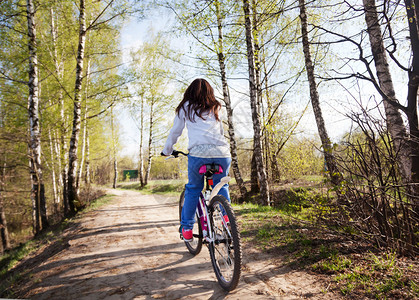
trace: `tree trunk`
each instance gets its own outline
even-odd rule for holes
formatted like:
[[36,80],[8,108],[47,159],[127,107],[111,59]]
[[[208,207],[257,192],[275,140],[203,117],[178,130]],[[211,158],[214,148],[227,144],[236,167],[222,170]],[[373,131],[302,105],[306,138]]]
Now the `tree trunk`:
[[80,0],[79,29],[79,39],[77,57],[75,89],[74,101],[73,122],[72,135],[70,140],[69,155],[68,185],[69,215],[74,215],[76,212],[77,207],[76,207],[79,200],[78,197],[76,182],[77,170],[77,154],[80,130],[81,122],[81,95],[83,75],[83,70],[84,52],[86,36],[85,11],[85,0]]
[[2,191],[0,191],[0,229],[1,247],[2,245],[0,254],[3,254],[5,250],[7,250],[11,248],[11,247],[8,230],[7,225],[6,216],[4,210],[2,195],[1,196]]
[[68,164],[66,159],[68,150],[66,139],[67,133],[67,128],[65,119],[64,108],[64,100],[62,97],[60,104],[60,114],[61,118],[60,131],[60,143],[61,149],[60,153],[61,161],[61,175],[62,191],[64,210],[64,214],[69,214],[70,210],[68,194]]
[[80,155],[81,155],[80,163],[77,174],[76,187],[77,185],[77,193],[81,192],[80,191],[80,183],[82,179],[84,163],[85,159],[87,135],[87,108],[85,108],[84,115],[84,117],[82,123],[84,123],[83,129],[82,140],[81,151]]
[[28,83],[29,91],[28,103],[29,123],[29,129],[30,137],[29,146],[30,168],[31,179],[32,183],[31,196],[35,211],[35,219],[41,221],[35,221],[35,226],[34,231],[36,235],[38,233],[44,228],[48,227],[48,224],[46,212],[44,189],[42,174],[41,156],[41,146],[40,129],[39,110],[38,83],[38,65],[36,37],[35,10],[32,0],[27,0],[27,15],[28,29],[29,67],[29,79]]
[[[251,23],[252,27],[252,39],[254,58],[254,72],[256,95],[256,101],[257,113],[259,117],[259,120],[263,120],[262,98],[261,77],[260,49],[259,40],[259,34],[257,12],[257,4],[255,0],[251,0],[252,19]],[[265,169],[266,179],[268,182],[268,167],[267,160],[264,159],[264,140],[262,136],[262,129],[261,132],[261,154]],[[252,190],[257,187],[255,184],[257,181],[258,172],[254,172],[252,182],[253,186]]]
[[152,157],[152,152],[153,132],[153,127],[154,103],[154,99],[152,99],[150,107],[150,114],[149,133],[148,151],[147,168],[145,176],[144,183],[146,185],[148,184],[148,180],[151,169]]
[[[259,190],[259,189],[258,170],[255,157],[255,151],[252,152],[251,165],[250,177],[251,189],[251,193],[253,194],[258,192]],[[255,144],[253,140],[253,149],[255,149]]]
[[90,60],[87,61],[87,66],[85,78],[86,78],[85,85],[84,107],[83,130],[82,142],[81,157],[80,165],[78,171],[76,187],[77,185],[77,193],[79,193],[80,189],[80,183],[82,179],[83,169],[85,161],[86,148],[87,134],[88,118],[87,120],[88,110],[87,102],[88,96],[89,81],[90,73]]
[[[269,121],[274,119],[273,115],[275,114],[275,110],[272,110],[272,104],[270,95],[269,90],[268,77],[268,73],[266,69],[266,61],[264,55],[262,63],[264,72],[265,80],[264,79],[266,97],[267,109],[267,118],[265,122],[264,129],[264,134],[266,138],[266,144],[271,146],[267,151],[267,157],[266,162],[270,161],[271,180],[275,183],[280,183],[280,173],[278,163],[277,156],[274,149],[272,149],[272,145],[274,145],[274,141],[273,130],[269,128],[270,127]],[[271,126],[274,127],[274,125]]]
[[2,167],[2,171],[0,179],[0,232],[1,244],[2,246],[0,254],[1,254],[6,250],[10,249],[11,247],[8,230],[6,216],[4,210],[4,199],[3,194],[5,191],[5,178],[6,162]]
[[51,132],[50,128],[48,133],[50,148],[51,168],[51,180],[53,192],[54,202],[54,212],[56,212],[58,207],[59,201],[59,195],[57,189],[56,175],[55,166],[55,162],[56,158],[55,153],[55,148],[54,143]]
[[89,131],[86,125],[86,155],[85,174],[85,184],[88,185],[91,183],[90,172],[90,142]]
[[[407,12],[407,17],[409,24],[410,39],[413,56],[412,62],[412,66],[408,74],[409,78],[408,87],[408,94],[407,98],[408,102],[407,109],[407,114],[409,125],[411,146],[411,180],[413,188],[412,190],[415,197],[419,197],[419,147],[418,108],[419,67],[419,23],[418,19],[419,15],[419,1],[409,0],[405,0]],[[419,214],[419,207],[417,206],[415,210],[417,214]],[[419,206],[419,203],[415,204]]]
[[[403,183],[407,185],[407,195],[413,207],[413,211],[417,218],[419,214],[419,199],[416,193],[418,187],[412,186],[412,180],[416,175],[412,174],[412,168],[414,168],[412,161],[416,163],[415,157],[410,155],[414,154],[409,139],[408,133],[398,108],[399,104],[395,92],[388,63],[381,30],[379,23],[378,15],[375,0],[363,0],[366,21],[369,37],[372,52],[379,84],[381,90],[384,95],[384,106],[386,117],[387,128],[390,134],[394,148],[394,153],[397,153],[398,165],[402,177]],[[408,230],[408,251],[412,252],[411,246],[417,244],[414,229],[414,224],[407,224]],[[409,80],[408,108],[412,109],[412,102],[416,102],[417,97],[417,90],[414,89],[414,82],[412,86]],[[407,112],[408,118],[418,119],[414,115]],[[407,216],[408,223],[414,218]],[[414,128],[417,127],[417,121],[412,124]],[[415,105],[414,111],[417,109],[417,105]],[[412,96],[412,91],[416,94]],[[412,119],[408,119],[410,124]],[[405,213],[409,214],[409,210]],[[417,153],[417,148],[414,153]]]
[[231,166],[238,186],[240,191],[241,197],[244,199],[246,195],[247,191],[243,181],[239,167],[238,160],[237,149],[237,145],[235,137],[235,133],[233,119],[233,110],[231,106],[231,102],[227,80],[226,76],[226,72],[225,59],[223,51],[223,41],[222,24],[222,20],[220,10],[220,5],[219,1],[216,1],[216,8],[218,31],[218,60],[220,68],[222,86],[223,90],[223,99],[226,108],[227,114],[228,132],[230,140],[230,148],[232,163],[231,161]]
[[57,185],[57,201],[56,214],[60,211],[59,207],[60,207],[62,191],[61,165],[62,159],[61,161],[60,145],[57,130],[54,130],[54,136],[53,134],[54,143],[54,147],[53,152],[54,150],[55,159],[58,161],[56,162],[57,168],[57,175],[56,173],[57,179],[56,178]]
[[112,144],[113,160],[114,172],[113,187],[114,189],[117,187],[118,173],[117,166],[116,147],[116,141],[115,143],[116,138],[115,136],[114,119],[113,108],[111,108],[111,122],[112,140]]
[[253,22],[251,22],[252,26],[252,34],[253,32],[252,40],[254,52],[255,80],[255,85],[257,97],[257,111],[259,116],[263,115],[262,114],[262,103],[263,105],[262,99],[261,76],[261,69],[260,54],[261,52],[259,40],[259,34],[258,23],[259,21],[257,17],[257,4],[255,0],[251,0],[252,10]]
[[[66,160],[67,152],[67,145],[66,141],[67,131],[67,125],[65,111],[65,105],[64,101],[63,92],[60,88],[58,96],[58,101],[60,108],[60,147],[58,152],[59,154],[58,158],[59,170],[59,179],[60,187],[62,187],[63,207],[65,214],[69,212],[69,208],[67,188],[67,181],[68,165]],[[58,37],[57,27],[54,20],[54,11],[51,7],[50,13],[51,17],[51,33],[53,49],[53,56],[55,71],[59,80],[63,80],[63,68],[60,66],[57,48],[57,35]]]
[[139,163],[139,176],[141,187],[143,187],[145,186],[144,179],[144,158],[143,151],[144,153],[143,146],[143,142],[144,122],[144,98],[142,94],[141,96],[141,105],[140,120],[141,124],[140,127],[140,136]]
[[397,108],[393,103],[399,103],[396,98],[389,67],[383,42],[383,38],[379,24],[378,15],[375,3],[375,0],[363,0],[365,12],[365,16],[370,42],[372,52],[375,65],[377,71],[377,75],[380,87],[385,96],[384,104],[387,126],[393,141],[395,152],[399,154],[399,167],[405,183],[409,182],[410,176],[410,169],[411,165],[410,160],[409,149],[406,144],[407,140],[407,132],[400,113]]
[[310,96],[318,131],[322,144],[325,160],[330,178],[333,185],[339,185],[342,180],[342,176],[339,171],[333,155],[333,150],[325,125],[321,110],[318,91],[314,73],[314,66],[311,59],[310,44],[308,39],[307,22],[307,18],[304,0],[299,0],[300,11],[301,27],[303,48],[305,59],[305,63],[310,90]]
[[253,46],[252,27],[250,16],[249,0],[243,0],[243,7],[245,20],[246,38],[247,53],[249,72],[249,78],[250,100],[254,134],[254,144],[255,162],[257,167],[258,177],[260,185],[260,194],[262,203],[270,206],[269,187],[263,161],[261,145],[261,129],[257,106],[257,92],[255,68],[255,59]]

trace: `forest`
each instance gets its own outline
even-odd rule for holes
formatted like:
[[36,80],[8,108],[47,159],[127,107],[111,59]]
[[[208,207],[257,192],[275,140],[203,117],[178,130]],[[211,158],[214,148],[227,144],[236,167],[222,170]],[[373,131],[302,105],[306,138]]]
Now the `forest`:
[[[419,4],[417,0],[394,1],[382,0],[309,1],[269,0],[158,0],[152,1],[98,0],[1,0],[0,8],[0,248],[2,253],[51,226],[75,215],[99,195],[101,186],[117,186],[123,179],[123,169],[137,169],[141,186],[147,186],[150,180],[179,178],[176,162],[165,162],[159,155],[173,120],[175,110],[187,85],[196,77],[207,78],[215,89],[222,108],[223,121],[232,156],[231,173],[237,202],[251,201],[270,207],[282,202],[277,192],[281,183],[297,183],[302,178],[320,178],[325,196],[319,200],[313,199],[317,222],[357,236],[405,256],[416,256],[419,252],[419,147],[418,110],[419,62]],[[136,151],[132,156],[125,153],[124,123],[130,124],[136,136]],[[133,48],[122,42],[124,31],[131,22],[142,25],[141,31],[130,35]],[[183,138],[178,144],[179,149],[186,150],[187,144]]]

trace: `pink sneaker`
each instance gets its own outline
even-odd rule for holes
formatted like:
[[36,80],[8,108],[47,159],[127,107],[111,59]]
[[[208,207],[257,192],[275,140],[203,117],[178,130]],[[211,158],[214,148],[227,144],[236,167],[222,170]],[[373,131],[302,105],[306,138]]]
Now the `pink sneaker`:
[[186,229],[182,228],[182,236],[184,241],[187,242],[191,242],[193,239],[193,233],[191,229]]

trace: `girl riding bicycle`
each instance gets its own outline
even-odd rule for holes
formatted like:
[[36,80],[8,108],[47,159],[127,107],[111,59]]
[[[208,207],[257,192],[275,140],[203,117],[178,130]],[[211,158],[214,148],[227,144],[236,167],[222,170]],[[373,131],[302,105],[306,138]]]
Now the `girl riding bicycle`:
[[[189,152],[188,159],[188,182],[185,186],[185,199],[181,217],[181,224],[180,231],[185,241],[193,241],[193,235],[192,230],[194,223],[194,218],[200,194],[204,187],[203,174],[199,174],[199,167],[206,164],[219,164],[222,168],[222,173],[213,175],[213,181],[215,186],[220,180],[220,179],[228,174],[231,162],[231,157],[228,144],[225,138],[222,123],[219,118],[219,113],[221,105],[215,98],[214,91],[210,84],[204,79],[195,79],[186,90],[184,94],[183,99],[177,107],[173,126],[170,132],[161,155],[170,156],[173,151],[173,146],[181,135],[186,124],[188,132],[189,143],[188,148]],[[228,185],[224,185],[218,193],[230,201],[228,189]]]

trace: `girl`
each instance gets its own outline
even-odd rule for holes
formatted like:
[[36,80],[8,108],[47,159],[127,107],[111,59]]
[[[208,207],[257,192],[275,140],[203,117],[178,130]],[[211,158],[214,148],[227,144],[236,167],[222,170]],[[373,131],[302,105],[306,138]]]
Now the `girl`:
[[[205,164],[209,164],[213,163],[221,165],[223,170],[223,174],[214,174],[213,179],[215,186],[228,172],[230,167],[231,159],[228,143],[224,137],[222,123],[219,118],[219,112],[221,105],[215,98],[213,89],[207,81],[203,79],[195,79],[186,90],[182,100],[176,109],[176,114],[173,125],[161,154],[166,156],[171,155],[173,148],[186,125],[188,132],[189,143],[188,148],[189,152],[188,159],[188,182],[185,186],[185,198],[181,218],[181,224],[180,231],[185,241],[189,242],[193,240],[192,230],[194,223],[194,217],[200,193],[204,188],[203,175],[199,174],[199,167]],[[230,201],[228,189],[228,185],[224,185],[218,193]]]

